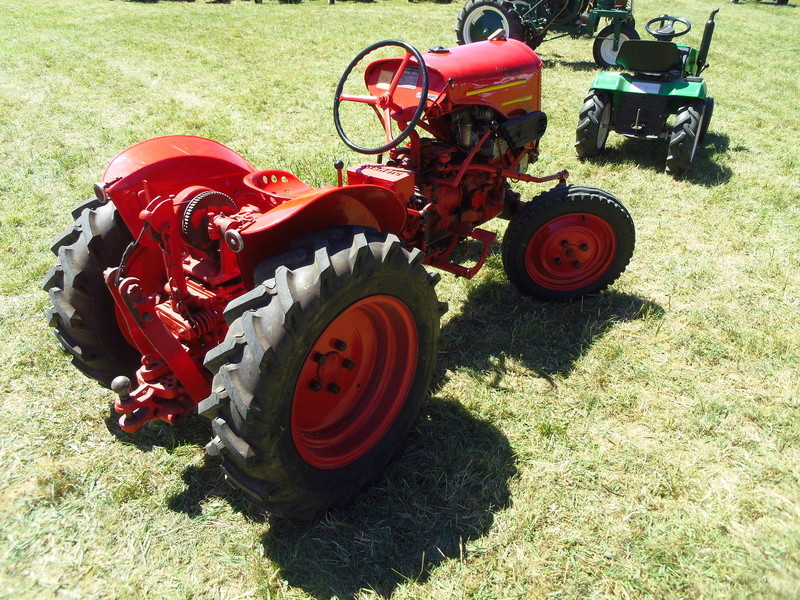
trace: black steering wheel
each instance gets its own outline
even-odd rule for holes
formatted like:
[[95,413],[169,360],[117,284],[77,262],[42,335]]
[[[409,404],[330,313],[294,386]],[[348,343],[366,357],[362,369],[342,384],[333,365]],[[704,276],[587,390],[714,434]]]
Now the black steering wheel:
[[[692,25],[687,19],[683,18],[665,15],[662,15],[648,21],[645,25],[646,31],[657,39],[663,41],[671,41],[673,38],[682,36],[686,34],[692,29]],[[684,27],[678,31],[675,30],[675,26],[678,22]],[[659,24],[658,29],[651,27],[657,23]]]
[[[411,133],[422,117],[425,110],[428,96],[429,84],[428,70],[419,51],[408,43],[398,40],[384,40],[368,46],[356,56],[345,70],[336,89],[333,110],[334,123],[338,134],[344,143],[353,150],[366,154],[379,154],[397,146]],[[343,94],[343,88],[352,71],[363,58],[380,48],[394,46],[404,49],[405,54],[385,93],[379,96]],[[371,104],[382,124],[386,135],[387,144],[376,148],[368,148],[362,147],[351,141],[342,128],[339,112],[339,104],[344,101]],[[403,108],[394,102],[394,95],[413,56],[421,76],[421,91],[418,95],[419,99],[414,115],[397,136],[393,136],[392,127],[392,111],[397,112]]]

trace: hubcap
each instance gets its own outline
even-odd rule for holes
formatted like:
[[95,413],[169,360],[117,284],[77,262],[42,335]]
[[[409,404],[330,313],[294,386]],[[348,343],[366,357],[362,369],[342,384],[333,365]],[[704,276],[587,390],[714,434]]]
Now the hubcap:
[[603,219],[594,215],[582,213],[572,213],[555,218],[539,229],[531,239],[525,251],[525,269],[535,284],[549,289],[560,291],[573,291],[593,283],[606,272],[614,260],[617,244],[615,232],[609,223]]
[[298,453],[311,466],[322,469],[341,468],[359,459],[376,445],[387,432],[402,408],[414,378],[418,353],[418,338],[414,318],[408,307],[396,297],[375,294],[351,305],[335,318],[316,341],[307,356],[295,387],[291,415],[292,436]]
[[465,42],[469,43],[477,41],[487,40],[489,36],[499,29],[504,29],[508,33],[508,25],[504,16],[501,12],[496,9],[487,7],[482,10],[477,10],[470,14],[467,18],[464,26]]
[[612,66],[616,65],[617,56],[620,48],[623,42],[627,41],[629,37],[623,33],[621,33],[615,50],[615,42],[613,34],[605,38],[602,42],[600,48],[600,55],[607,65]]

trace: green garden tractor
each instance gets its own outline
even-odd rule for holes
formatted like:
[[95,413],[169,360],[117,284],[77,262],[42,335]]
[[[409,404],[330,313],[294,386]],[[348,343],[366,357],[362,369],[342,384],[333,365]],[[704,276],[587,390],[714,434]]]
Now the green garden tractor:
[[[580,113],[576,134],[576,152],[581,159],[599,155],[604,150],[609,132],[614,131],[624,136],[643,139],[669,139],[669,147],[666,162],[666,172],[679,176],[688,170],[699,146],[703,143],[714,110],[714,100],[707,95],[706,83],[700,75],[708,66],[706,61],[715,25],[714,19],[719,9],[714,9],[707,21],[699,50],[672,42],[673,38],[684,35],[692,29],[688,19],[664,15],[651,19],[646,25],[647,32],[654,36],[656,40],[629,40],[622,44],[617,59],[617,65],[630,72],[601,72],[596,76]],[[667,122],[671,115],[676,115],[671,128]]]
[[[456,26],[457,42],[462,44],[485,40],[501,28],[511,38],[521,40],[534,49],[545,40],[546,36],[551,29],[565,32],[547,39],[554,39],[568,35],[596,37],[593,46],[593,56],[596,63],[605,68],[613,66],[621,44],[628,39],[639,39],[633,16],[633,0],[469,0],[460,11]],[[598,31],[602,19],[610,23]]]

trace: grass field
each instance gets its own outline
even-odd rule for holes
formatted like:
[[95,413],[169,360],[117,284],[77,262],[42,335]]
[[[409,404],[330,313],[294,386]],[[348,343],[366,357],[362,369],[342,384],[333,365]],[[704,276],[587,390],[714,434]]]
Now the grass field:
[[[569,168],[572,181],[609,189],[627,205],[637,226],[637,248],[627,272],[606,294],[569,304],[545,304],[521,297],[505,279],[498,252],[471,282],[444,275],[438,297],[449,302],[435,385],[403,455],[352,507],[308,525],[261,514],[228,486],[202,452],[211,430],[204,418],[192,418],[178,429],[154,422],[136,436],[119,432],[109,411],[110,393],[79,374],[59,350],[43,316],[49,302],[40,283],[55,259],[48,248],[114,155],[135,141],[175,132],[211,137],[238,151],[257,166],[289,169],[316,186],[334,181],[333,160],[357,161],[337,138],[330,116],[333,92],[342,70],[359,50],[378,39],[401,38],[420,48],[454,44],[453,26],[461,5],[382,0],[376,3],[307,1],[300,5],[116,0],[0,0],[0,170],[0,598],[120,598],[218,599],[327,598],[800,598],[800,137],[798,4],[719,3],[711,0],[637,1],[639,23],[664,12],[688,17],[697,27],[687,38],[697,46],[709,10],[721,5],[706,78],[717,107],[707,140],[688,177],[677,182],[662,172],[667,145],[611,138],[603,159],[581,164],[572,151],[578,111],[595,71],[589,40],[559,39],[544,45],[543,105],[550,123],[533,175]],[[530,198],[538,186],[517,187]]]

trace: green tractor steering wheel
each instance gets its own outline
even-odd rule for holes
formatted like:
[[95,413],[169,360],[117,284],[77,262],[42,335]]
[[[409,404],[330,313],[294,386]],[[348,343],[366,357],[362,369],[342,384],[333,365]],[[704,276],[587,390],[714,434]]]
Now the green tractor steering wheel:
[[[662,15],[648,21],[645,25],[646,31],[658,40],[663,41],[671,41],[673,38],[682,36],[686,34],[692,29],[692,25],[688,20],[684,18],[665,15]],[[675,23],[680,23],[684,28],[676,32],[675,27]],[[659,24],[658,29],[651,27],[657,23]]]

